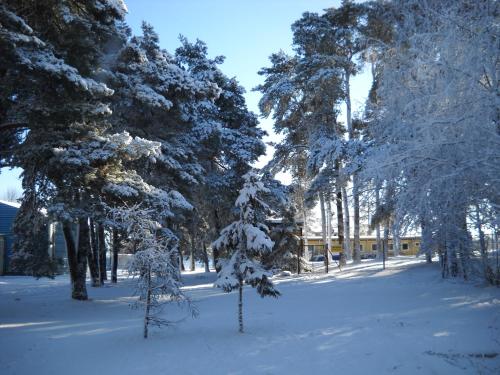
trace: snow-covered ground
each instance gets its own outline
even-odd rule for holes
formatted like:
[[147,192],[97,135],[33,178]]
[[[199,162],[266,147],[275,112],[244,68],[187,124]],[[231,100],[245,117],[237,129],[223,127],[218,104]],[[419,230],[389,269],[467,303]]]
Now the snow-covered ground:
[[[213,288],[214,273],[185,273],[186,289],[197,303],[200,314],[197,319],[188,319],[172,327],[152,330],[149,340],[142,339],[142,312],[130,309],[132,281],[124,278],[118,285],[89,289],[92,301],[82,302],[70,300],[68,279],[65,275],[53,280],[39,280],[23,277],[0,277],[0,374],[108,374],[355,374],[500,374],[500,289],[441,279],[436,265],[428,266],[418,259],[401,257],[388,261],[388,269],[382,272],[380,263],[368,260],[359,266],[346,267],[341,273],[336,269],[328,275],[318,274],[277,279],[282,296],[277,300],[260,298],[252,289],[246,289],[244,295],[245,335],[237,332],[237,296]],[[181,316],[175,306],[168,306],[164,315],[176,318]]]

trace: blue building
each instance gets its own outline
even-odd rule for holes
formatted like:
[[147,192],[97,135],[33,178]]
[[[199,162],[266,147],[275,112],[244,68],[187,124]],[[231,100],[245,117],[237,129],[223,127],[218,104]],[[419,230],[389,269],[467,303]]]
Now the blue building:
[[0,275],[1,275],[8,271],[9,265],[9,259],[12,254],[12,247],[14,239],[12,229],[15,218],[18,210],[21,204],[3,201],[0,200]]
[[[21,204],[0,200],[0,275],[10,272],[10,260],[12,256],[12,252],[14,240],[13,227],[14,221]],[[57,258],[61,259],[63,264],[66,264],[66,247],[60,223],[51,223],[48,227],[48,253],[53,259]]]

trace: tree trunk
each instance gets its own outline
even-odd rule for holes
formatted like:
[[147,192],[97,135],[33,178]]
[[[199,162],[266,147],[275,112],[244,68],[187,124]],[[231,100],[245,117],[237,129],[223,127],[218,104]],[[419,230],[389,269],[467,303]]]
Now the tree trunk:
[[119,250],[120,237],[118,229],[114,228],[113,229],[113,254],[112,263],[111,278],[111,282],[113,283],[117,283],[118,258]]
[[[381,260],[383,256],[383,244],[381,238],[381,233],[380,224],[378,221],[376,224],[376,259]],[[375,205],[376,207],[375,212],[378,212],[380,205],[380,184],[376,183],[375,194]]]
[[209,265],[209,261],[208,254],[205,242],[203,242],[203,259],[205,267],[205,271],[206,273],[210,272]]
[[325,201],[324,195],[323,193],[319,193],[320,207],[321,217],[322,231],[323,247],[326,248],[327,244],[327,233],[326,226],[327,228],[326,221],[325,204],[324,199]]
[[101,286],[99,275],[99,267],[98,256],[99,252],[94,228],[94,223],[92,219],[90,219],[90,224],[89,229],[90,231],[91,249],[88,254],[88,261],[89,267],[92,283],[92,287],[97,287]]
[[451,276],[453,277],[457,277],[458,273],[458,263],[457,258],[456,249],[452,246],[451,241],[447,241],[446,254],[447,264],[446,262],[447,270],[446,274]]
[[[221,265],[217,264],[220,257],[218,249],[212,248],[214,266],[217,274],[221,269]],[[219,235],[221,230],[221,227],[218,212],[215,208],[214,213],[214,220],[215,228],[217,235]]]
[[[344,245],[344,222],[343,215],[342,192],[338,180],[336,183],[336,200],[337,218],[338,238],[341,249],[343,249]],[[340,265],[342,265],[342,262],[339,262]]]
[[300,234],[300,238],[299,245],[297,248],[297,274],[300,274],[301,272],[301,249],[302,249],[304,244],[303,237],[303,231],[301,227]]
[[[346,242],[346,255],[348,259],[352,258],[355,263],[359,263],[361,260],[360,245],[360,216],[358,182],[356,173],[353,173],[352,180],[353,187],[352,192],[353,196],[354,224],[354,237],[352,253],[351,254],[350,231],[349,222],[350,220],[348,203],[344,188],[343,195],[344,193],[344,205],[346,212],[345,218],[346,222],[346,238],[349,238]],[[350,91],[350,73],[347,69],[345,72],[345,90],[346,116],[348,135],[349,140],[353,140],[355,138],[354,129],[352,121],[352,111]]]
[[182,251],[181,246],[178,246],[177,251],[178,249],[178,255],[179,261],[180,271],[185,271],[184,260],[183,252]]
[[348,200],[346,191],[346,187],[342,187],[342,193],[344,213],[344,255],[343,260],[352,259],[351,247],[350,238],[350,216],[349,211]]
[[461,232],[462,236],[459,245],[460,263],[461,267],[462,275],[465,280],[468,280],[471,266],[470,261],[470,255],[472,244],[472,240],[469,233],[467,226],[467,209],[464,207],[459,215]]
[[480,216],[480,212],[479,205],[476,205],[476,226],[478,233],[479,237],[480,249],[483,266],[484,277],[488,283],[493,284],[495,279],[493,271],[489,264],[486,244],[485,237],[484,233],[482,229],[482,224]]
[[62,223],[63,228],[63,232],[65,239],[67,251],[69,269],[71,282],[72,294],[72,298],[80,300],[84,300],[88,298],[86,290],[85,279],[83,283],[83,289],[82,284],[79,278],[78,256],[75,242],[72,231],[71,224],[67,222]]
[[243,325],[243,280],[240,280],[239,289],[238,311],[238,312],[239,332],[242,333],[244,332]]
[[400,223],[398,218],[396,214],[392,227],[393,247],[394,256],[399,256],[401,251],[401,242],[400,227]]
[[72,298],[79,300],[87,300],[88,296],[86,286],[87,257],[90,247],[90,240],[89,231],[88,218],[81,218],[79,221],[78,231],[79,229],[78,240],[78,248],[75,259],[76,261],[76,265],[72,280]]
[[148,289],[147,288],[146,304],[145,308],[144,327],[144,339],[148,338],[148,327],[150,318],[149,313],[150,315],[151,299],[151,291],[152,287],[151,282],[151,273],[148,269],[147,281],[147,285]]
[[332,215],[331,210],[331,204],[330,195],[327,195],[326,206],[326,214],[327,236],[327,245],[325,248],[325,272],[328,273],[329,271],[329,266],[332,248],[332,228],[331,219]]
[[190,258],[190,269],[191,271],[195,271],[195,254],[196,242],[194,232],[193,234],[194,230],[191,234],[191,239]]
[[106,257],[107,251],[106,247],[105,238],[104,225],[99,222],[97,230],[97,234],[99,247],[99,272],[101,284],[104,284],[104,281],[107,280],[107,270]]
[[428,264],[432,263],[432,255],[429,253],[427,252],[425,253],[426,263],[430,263]]
[[426,258],[426,262],[428,263],[432,263],[432,250],[431,239],[432,233],[430,232],[430,228],[424,215],[422,215],[421,220],[421,231],[422,235],[421,239],[420,250],[419,248],[420,253],[424,253]]
[[[302,195],[302,200],[303,228],[302,233],[303,243],[303,247],[308,248],[308,218],[307,211],[304,198],[304,195]],[[298,260],[298,273],[300,273],[300,257]],[[299,248],[298,253],[300,253],[300,249]]]
[[354,263],[361,263],[361,255],[360,234],[360,212],[359,193],[359,189],[358,191],[359,185],[357,173],[353,173],[353,192],[354,226],[354,240],[353,259]]
[[382,248],[383,248],[383,268],[385,271],[386,266],[385,265],[387,256],[389,236],[389,226],[387,222],[384,228],[384,235],[383,244]]

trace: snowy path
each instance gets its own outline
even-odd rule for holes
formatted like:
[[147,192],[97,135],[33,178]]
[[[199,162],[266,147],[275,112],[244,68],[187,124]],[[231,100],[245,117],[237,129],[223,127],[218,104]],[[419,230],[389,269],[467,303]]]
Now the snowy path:
[[[184,321],[175,327],[152,330],[151,338],[145,341],[141,335],[141,312],[129,308],[131,289],[129,280],[123,280],[116,286],[88,289],[93,301],[81,302],[69,300],[68,279],[63,276],[52,281],[18,277],[0,277],[0,371],[1,375],[20,374],[158,374],[382,374],[500,374],[500,289],[466,284],[459,281],[441,280],[435,266],[428,266],[415,259],[403,257],[390,261],[387,271],[381,271],[380,264],[371,261],[327,275],[318,274],[278,280],[279,287],[283,295],[279,300],[262,299],[251,289],[244,291],[246,334],[237,334],[236,294],[227,295],[212,287],[213,274],[194,273],[186,275],[186,288],[197,303],[200,313],[199,319]],[[166,315],[178,315],[176,306],[167,308]],[[494,358],[480,358],[484,353]]]

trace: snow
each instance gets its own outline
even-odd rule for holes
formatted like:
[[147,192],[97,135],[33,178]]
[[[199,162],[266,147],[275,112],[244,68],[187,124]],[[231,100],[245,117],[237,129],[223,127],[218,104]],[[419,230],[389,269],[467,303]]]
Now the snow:
[[[149,340],[142,339],[142,311],[131,309],[134,282],[124,278],[116,285],[89,289],[91,300],[86,302],[70,300],[69,277],[61,276],[53,280],[36,280],[32,278],[8,276],[0,278],[0,364],[3,375],[39,373],[54,374],[87,374],[96,371],[112,375],[152,373],[165,374],[194,374],[209,373],[232,374],[386,374],[393,373],[416,374],[499,374],[500,368],[500,289],[439,278],[438,264],[429,266],[413,257],[390,258],[387,270],[382,271],[380,263],[369,260],[357,266],[347,266],[341,273],[336,269],[328,275],[317,273],[274,278],[283,296],[279,299],[262,299],[247,286],[244,290],[246,334],[237,334],[237,295],[224,293],[212,286],[216,273],[188,272],[183,275],[186,285],[183,289],[197,304],[200,314],[196,320],[188,319],[173,327],[152,330]],[[173,320],[184,315],[174,304],[164,310],[164,317]]]
[[104,190],[110,192],[119,196],[129,197],[138,196],[139,192],[137,190],[130,186],[124,184],[120,184],[108,183],[104,188]]
[[3,204],[14,208],[19,209],[21,205],[20,203],[7,201],[3,200],[0,200],[0,204]]
[[117,12],[120,16],[120,17],[124,18],[128,12],[128,9],[124,1],[122,0],[106,0],[106,3]]
[[253,250],[257,252],[268,252],[273,247],[274,243],[268,236],[266,232],[255,226],[251,224],[243,224],[242,228],[245,234],[246,239],[247,239],[246,243],[247,249]]

